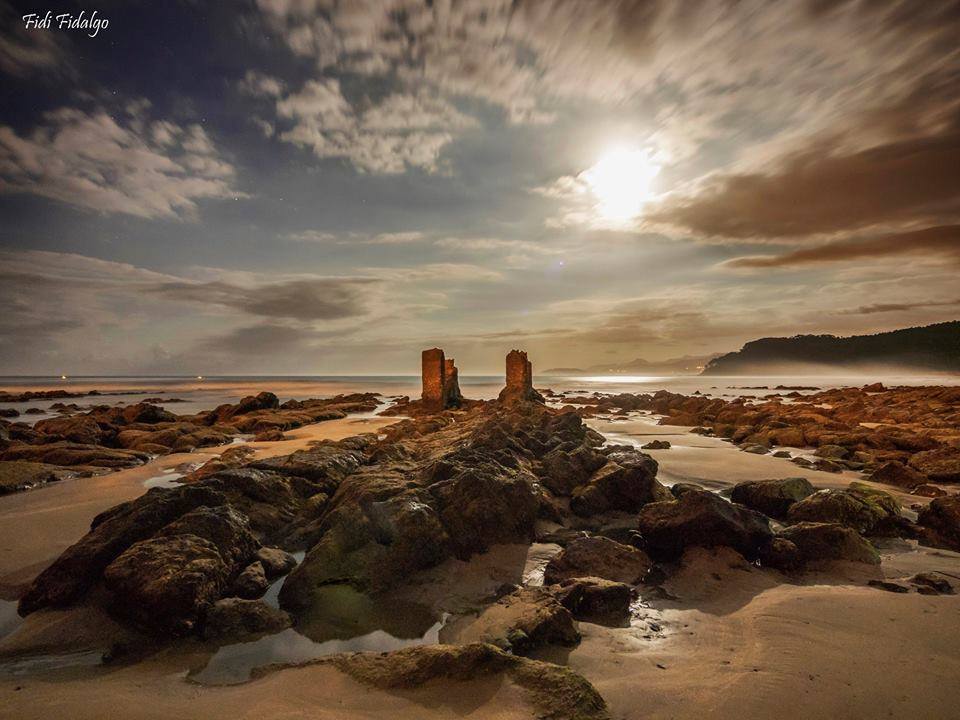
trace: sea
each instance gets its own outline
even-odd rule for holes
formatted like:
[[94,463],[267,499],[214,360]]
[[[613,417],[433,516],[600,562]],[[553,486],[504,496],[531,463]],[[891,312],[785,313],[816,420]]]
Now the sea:
[[[101,404],[132,404],[148,398],[158,398],[158,404],[177,414],[192,414],[225,403],[235,403],[243,397],[262,391],[272,391],[282,400],[332,397],[339,394],[374,392],[384,395],[384,405],[397,396],[419,396],[421,387],[419,375],[374,375],[352,376],[339,375],[295,376],[250,375],[246,376],[124,376],[78,376],[64,377],[32,376],[0,377],[0,390],[16,393],[31,390],[63,389],[72,392],[100,391],[101,395],[65,399],[35,400],[13,403],[0,401],[0,408],[12,408],[21,413],[17,421],[30,423],[59,415],[50,407],[56,403],[74,403],[83,408]],[[769,393],[797,390],[805,395],[817,390],[881,382],[887,386],[960,385],[960,375],[843,375],[709,376],[697,375],[663,376],[602,375],[586,376],[560,375],[536,375],[534,381],[535,387],[557,392],[604,393],[650,393],[662,390],[685,394],[697,393],[713,397],[762,396]],[[488,399],[496,397],[504,383],[503,375],[464,375],[459,378],[462,392],[467,398]]]

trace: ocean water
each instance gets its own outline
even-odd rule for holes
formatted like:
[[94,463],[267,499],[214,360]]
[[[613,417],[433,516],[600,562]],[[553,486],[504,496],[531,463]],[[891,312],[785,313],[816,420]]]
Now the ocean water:
[[[358,392],[377,392],[386,396],[418,396],[421,388],[419,376],[408,375],[354,376],[262,376],[177,377],[72,377],[65,379],[49,377],[0,377],[0,390],[14,391],[60,389],[76,392],[97,389],[104,395],[57,400],[34,400],[21,403],[0,403],[0,407],[17,409],[22,415],[15,420],[32,423],[58,414],[49,407],[57,402],[72,403],[85,407],[101,404],[132,404],[149,397],[165,398],[160,404],[179,414],[189,414],[213,408],[222,403],[235,403],[244,396],[265,390],[275,392],[281,400],[319,398]],[[662,389],[685,394],[697,392],[716,397],[759,396],[776,391],[777,386],[827,388],[862,385],[879,381],[888,386],[905,385],[960,385],[960,376],[929,375],[743,376],[553,376],[539,375],[534,378],[536,387],[562,391],[617,393],[651,393]],[[494,399],[505,382],[501,375],[465,375],[460,377],[461,390],[467,398]],[[29,407],[41,410],[40,414],[24,414]]]

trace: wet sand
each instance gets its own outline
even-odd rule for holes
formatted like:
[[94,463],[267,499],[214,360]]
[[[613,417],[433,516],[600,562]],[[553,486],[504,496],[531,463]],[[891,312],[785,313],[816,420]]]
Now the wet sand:
[[[0,497],[0,599],[15,600],[28,583],[67,548],[86,533],[93,518],[101,512],[115,505],[138,497],[145,492],[144,482],[184,463],[203,463],[235,445],[224,445],[190,453],[181,453],[162,456],[144,465],[101,476],[63,481],[32,490]],[[312,441],[326,439],[336,440],[366,432],[374,432],[398,420],[394,418],[349,417],[305,426],[285,433],[288,440],[247,444],[259,458],[285,454],[306,448]]]

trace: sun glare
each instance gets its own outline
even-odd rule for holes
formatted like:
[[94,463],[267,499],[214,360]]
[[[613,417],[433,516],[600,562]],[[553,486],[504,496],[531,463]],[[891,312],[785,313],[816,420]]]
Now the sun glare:
[[605,220],[616,222],[623,222],[639,215],[644,206],[653,196],[651,189],[652,182],[660,171],[660,166],[652,161],[648,152],[638,149],[619,147],[609,150],[590,168],[580,175],[584,179],[597,200],[597,213]]

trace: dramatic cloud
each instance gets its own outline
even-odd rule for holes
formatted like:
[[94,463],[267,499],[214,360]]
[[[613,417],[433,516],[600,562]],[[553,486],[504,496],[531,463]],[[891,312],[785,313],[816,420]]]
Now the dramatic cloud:
[[671,223],[697,235],[742,240],[795,238],[802,236],[858,230],[871,226],[938,221],[960,217],[960,131],[888,144],[849,154],[820,146],[787,157],[779,170],[770,174],[720,175],[695,197],[673,201],[647,216],[652,220]]
[[823,263],[858,260],[870,260],[888,256],[941,254],[954,259],[960,259],[960,225],[929,228],[917,231],[884,235],[872,238],[843,240],[816,245],[773,256],[753,256],[736,258],[725,262],[724,266],[734,268],[778,268]]
[[102,213],[121,213],[147,218],[178,218],[196,214],[198,199],[235,197],[243,196],[232,187],[234,168],[220,157],[206,132],[198,125],[181,126],[167,121],[151,122],[146,115],[146,103],[134,103],[123,113],[112,115],[101,109],[88,112],[73,108],[63,108],[43,114],[43,123],[23,137],[7,126],[0,126],[0,193],[32,193]]
[[260,317],[285,318],[304,321],[335,320],[360,316],[367,313],[370,286],[379,282],[371,278],[318,278],[290,281],[246,287],[224,282],[191,283],[183,282],[166,283],[154,288],[153,292],[168,299],[210,305],[218,305]]

